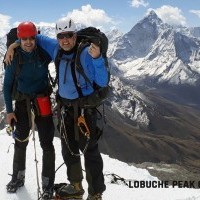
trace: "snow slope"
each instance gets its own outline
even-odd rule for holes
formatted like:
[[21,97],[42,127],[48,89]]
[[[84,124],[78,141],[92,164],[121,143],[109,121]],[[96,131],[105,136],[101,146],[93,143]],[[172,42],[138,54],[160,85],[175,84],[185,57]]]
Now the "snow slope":
[[[122,181],[118,181],[118,183],[111,183],[114,177],[109,174],[116,174],[121,177],[127,180],[127,183],[131,182],[130,186],[134,185],[134,181],[142,180],[151,182],[156,181],[160,181],[155,177],[151,176],[147,170],[141,169],[135,167],[111,158],[106,155],[102,155],[104,162],[104,168],[105,180],[107,189],[103,195],[103,200],[118,200],[116,199],[125,200],[191,200],[200,200],[200,190],[196,189],[180,188],[175,187],[175,188],[170,187],[168,188],[132,188],[125,185]],[[26,179],[25,186],[19,189],[16,194],[7,194],[6,189],[6,185],[10,180],[11,177],[7,174],[12,172],[12,161],[14,146],[12,145],[14,141],[12,137],[10,137],[6,134],[5,129],[0,132],[0,152],[1,150],[0,158],[1,162],[0,169],[1,173],[0,186],[0,200],[37,200],[37,189],[36,172],[34,154],[34,143],[31,137],[27,150],[27,162]],[[60,166],[63,162],[61,154],[60,143],[60,139],[54,138],[54,143],[56,151],[56,167]],[[66,175],[66,167],[62,166],[56,173],[56,183],[65,182],[67,181]],[[41,150],[37,136],[36,132],[36,146],[38,165],[40,171],[41,168]],[[87,184],[85,180],[84,180],[83,184],[86,191],[87,190]],[[86,192],[84,197],[86,200],[87,192]],[[40,179],[40,173],[39,176]]]

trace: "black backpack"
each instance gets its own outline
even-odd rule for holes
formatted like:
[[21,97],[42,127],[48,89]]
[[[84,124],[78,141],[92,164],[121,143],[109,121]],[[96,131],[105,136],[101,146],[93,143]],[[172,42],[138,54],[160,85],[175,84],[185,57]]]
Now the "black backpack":
[[17,34],[17,28],[15,27],[16,28],[12,28],[6,36],[7,36],[7,40],[6,44],[7,48],[18,39]]
[[[16,27],[11,29],[10,30],[6,35],[6,46],[8,50],[8,47],[18,39],[17,34],[17,28]],[[6,64],[4,62],[4,70],[6,68]],[[6,55],[5,53],[3,61],[5,59],[5,55]]]
[[[76,69],[84,78],[86,82],[92,86],[94,90],[93,94],[92,94],[88,96],[86,104],[93,106],[97,106],[101,105],[104,100],[108,97],[110,86],[109,88],[110,75],[110,71],[108,63],[107,55],[108,45],[108,39],[106,35],[98,29],[94,27],[89,27],[79,30],[77,33],[77,44],[78,44],[76,52],[73,63],[74,64]],[[84,48],[88,47],[92,43],[93,43],[99,46],[100,46],[101,53],[103,58],[104,58],[108,73],[108,82],[106,87],[101,87],[99,86],[95,83],[93,84],[86,75],[80,61],[80,55]],[[58,72],[60,61],[61,58],[64,52],[61,48],[57,54],[55,59],[56,73],[56,78],[54,84],[54,86],[58,79]],[[76,88],[79,94],[79,97],[83,97],[80,87],[78,87],[75,75],[72,74]]]

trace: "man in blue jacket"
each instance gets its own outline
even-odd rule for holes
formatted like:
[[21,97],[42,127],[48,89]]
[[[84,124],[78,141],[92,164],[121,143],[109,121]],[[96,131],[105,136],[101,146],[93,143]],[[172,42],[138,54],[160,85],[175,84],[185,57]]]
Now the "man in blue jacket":
[[[82,186],[82,180],[83,178],[81,162],[79,151],[80,150],[84,153],[85,163],[86,179],[88,183],[88,196],[87,200],[102,200],[102,193],[105,191],[106,187],[104,183],[103,168],[103,161],[98,148],[98,140],[99,136],[97,126],[97,111],[95,107],[85,107],[79,104],[83,100],[89,98],[94,94],[94,89],[91,84],[88,84],[83,75],[77,71],[74,62],[78,46],[77,42],[76,27],[74,21],[71,19],[64,19],[66,20],[61,20],[56,23],[56,32],[57,40],[41,35],[37,35],[37,44],[47,51],[56,64],[57,62],[56,58],[59,52],[63,52],[62,53],[59,59],[59,65],[57,70],[58,76],[58,93],[57,100],[61,109],[61,116],[60,125],[61,135],[62,155],[67,167],[67,176],[70,183],[61,190],[65,193],[65,198],[80,198],[84,195],[84,190]],[[108,86],[108,73],[105,62],[100,51],[100,47],[92,43],[91,45],[83,50],[80,55],[80,61],[84,72],[90,82],[102,87]],[[87,127],[79,127],[80,134],[77,137],[77,127],[78,119],[84,119],[84,125]],[[85,136],[80,132],[85,132],[85,128],[90,139],[88,144]]]
[[[58,98],[62,107],[64,110],[64,126],[62,130],[61,140],[62,146],[62,152],[63,158],[67,167],[67,174],[70,184],[65,187],[66,197],[82,197],[84,191],[81,183],[83,178],[80,156],[78,156],[79,152],[79,148],[83,153],[86,142],[84,135],[80,133],[78,141],[76,138],[76,126],[77,120],[75,116],[75,107],[71,105],[82,97],[88,97],[94,92],[93,88],[76,69],[74,63],[74,59],[77,52],[77,42],[76,27],[74,21],[70,18],[65,20],[61,20],[56,23],[56,32],[57,40],[40,35],[37,36],[38,44],[47,51],[53,60],[55,60],[60,48],[63,52],[58,69]],[[86,178],[88,183],[88,200],[102,200],[102,194],[106,188],[104,183],[103,168],[103,161],[98,148],[98,133],[96,132],[97,112],[96,108],[81,109],[79,106],[78,111],[79,115],[83,114],[90,131],[90,139],[88,147],[84,155],[85,161]],[[80,57],[80,61],[86,75],[92,83],[95,83],[101,87],[105,87],[108,83],[108,74],[104,60],[101,55],[100,47],[94,44],[92,44],[82,51]]]
[[[18,188],[24,185],[25,179],[26,157],[26,149],[29,139],[29,134],[31,127],[31,109],[34,113],[35,117],[35,122],[37,126],[40,142],[43,151],[42,182],[42,186],[44,191],[42,199],[50,199],[53,194],[53,190],[55,175],[55,153],[53,144],[54,130],[54,126],[52,118],[50,101],[49,96],[48,65],[50,63],[51,59],[47,53],[36,45],[36,40],[37,30],[35,26],[32,22],[22,22],[17,28],[17,35],[20,41],[20,45],[17,49],[12,62],[10,65],[6,66],[4,82],[3,88],[7,114],[7,123],[11,125],[15,124],[16,128],[15,132],[13,134],[15,141],[15,146],[13,162],[13,172],[11,181],[7,185],[7,190],[10,194],[16,192]],[[13,108],[12,101],[14,97],[15,103],[15,111]],[[44,103],[44,106],[40,103]]]

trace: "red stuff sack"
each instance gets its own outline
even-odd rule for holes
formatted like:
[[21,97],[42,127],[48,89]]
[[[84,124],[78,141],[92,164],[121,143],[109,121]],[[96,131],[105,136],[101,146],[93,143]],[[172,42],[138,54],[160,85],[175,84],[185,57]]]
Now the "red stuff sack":
[[51,105],[50,99],[49,96],[46,96],[42,97],[38,97],[36,98],[38,107],[39,108],[39,112],[41,116],[47,116],[52,114]]

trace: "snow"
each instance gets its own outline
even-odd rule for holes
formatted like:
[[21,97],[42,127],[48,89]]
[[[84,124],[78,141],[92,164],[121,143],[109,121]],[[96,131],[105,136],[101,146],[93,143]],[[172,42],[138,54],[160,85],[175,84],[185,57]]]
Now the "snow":
[[[149,181],[149,183],[153,183],[153,181],[160,181],[155,177],[151,176],[147,170],[138,168],[135,167],[122,162],[115,159],[111,159],[108,155],[104,155],[102,154],[104,162],[104,169],[105,181],[107,189],[103,195],[103,200],[118,200],[116,199],[125,200],[192,200],[200,200],[200,190],[196,189],[183,188],[171,187],[171,186],[164,188],[146,188],[132,188],[135,182],[141,180],[145,181]],[[27,166],[26,173],[25,186],[21,188],[14,194],[8,194],[6,191],[6,185],[10,180],[11,178],[8,174],[12,173],[12,160],[14,147],[13,144],[14,141],[12,137],[7,135],[4,130],[0,131],[0,152],[1,150],[0,158],[1,162],[0,169],[1,173],[0,186],[0,199],[5,200],[37,200],[37,190],[36,171],[34,153],[34,143],[31,136],[27,150]],[[63,162],[61,154],[60,139],[55,137],[54,142],[56,153],[56,167],[59,167]],[[66,168],[64,164],[56,173],[56,183],[67,182],[66,172]],[[38,164],[39,172],[39,177],[40,179],[41,161],[41,150],[37,136],[37,131],[36,133],[36,148]],[[131,183],[129,187],[122,182],[123,181],[118,181],[118,183],[111,183],[114,177],[109,174],[116,174],[121,177],[125,179]],[[84,178],[83,184],[86,191],[87,191],[87,183]],[[85,200],[87,197],[87,192],[84,195]]]

